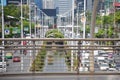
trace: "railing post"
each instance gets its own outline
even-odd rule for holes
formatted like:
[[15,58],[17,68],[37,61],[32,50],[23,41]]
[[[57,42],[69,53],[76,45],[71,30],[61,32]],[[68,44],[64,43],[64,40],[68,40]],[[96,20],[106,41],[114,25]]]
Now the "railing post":
[[[89,68],[91,73],[94,73],[94,47],[91,47],[92,50],[91,50],[89,58],[90,62],[90,68]],[[92,41],[91,40],[91,45],[94,46],[94,42]]]
[[81,47],[81,41],[78,41],[78,54],[77,58],[78,56],[77,61],[77,74],[79,74],[79,70],[81,61],[81,51],[80,53]]
[[36,69],[34,68],[36,67],[35,64],[36,63],[35,60],[36,49],[35,46],[35,41],[33,39],[33,49],[34,49],[32,54],[34,63],[33,67],[34,65],[33,72],[34,74]]
[[[23,49],[20,50],[21,58],[21,72],[23,72]],[[22,47],[20,48],[23,48],[23,40],[21,40],[21,45]]]

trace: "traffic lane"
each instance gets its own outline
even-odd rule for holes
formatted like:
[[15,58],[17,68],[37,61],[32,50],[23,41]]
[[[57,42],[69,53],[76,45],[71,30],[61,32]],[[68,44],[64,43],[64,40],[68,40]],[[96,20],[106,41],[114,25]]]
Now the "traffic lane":
[[29,72],[30,64],[32,64],[31,61],[32,57],[31,59],[32,56],[30,56],[31,54],[29,50],[28,49],[27,53],[23,58],[23,71],[25,72]]
[[44,75],[40,76],[19,76],[15,77],[17,76],[11,77],[6,77],[8,76],[4,77],[0,77],[0,80],[120,80],[119,77],[120,79],[119,75],[67,75],[63,76],[65,75],[58,75],[60,76],[56,75],[48,76],[50,75],[46,76],[42,76]]
[[[43,68],[43,72],[67,72],[68,71],[67,66],[65,62],[65,59],[62,55],[61,57],[58,55],[54,55],[54,57],[53,64],[48,64],[48,60],[46,55],[44,70]],[[51,51],[50,53],[52,53]]]
[[[19,56],[23,58],[23,64],[22,62],[23,66],[23,71],[26,72],[27,72],[30,66],[30,60],[29,56],[30,58],[29,51],[28,52],[25,56],[23,53],[23,56],[20,52],[20,50],[19,50],[15,51],[15,52],[13,56]],[[7,72],[21,72],[21,62],[13,62],[13,60],[11,58],[9,61],[9,66],[7,68]]]
[[[13,59],[10,59],[9,62],[9,66],[7,68],[7,72],[19,72],[21,70],[20,66],[20,62],[13,62]],[[13,56],[20,56],[20,54],[19,50],[18,50],[14,52]]]

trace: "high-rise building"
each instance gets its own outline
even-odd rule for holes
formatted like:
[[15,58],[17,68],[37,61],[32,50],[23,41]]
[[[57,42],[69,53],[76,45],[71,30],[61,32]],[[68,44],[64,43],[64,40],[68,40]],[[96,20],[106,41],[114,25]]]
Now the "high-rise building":
[[39,9],[42,9],[43,3],[42,5],[42,0],[34,0],[35,3]]
[[56,4],[57,11],[59,15],[63,14],[68,11],[72,9],[72,0],[56,0],[57,3]]
[[43,9],[55,9],[55,0],[42,0],[43,5]]
[[[76,4],[79,8],[79,11],[82,12],[84,11],[84,2],[86,2],[86,5],[85,6],[87,11],[92,11],[93,5],[94,0],[76,0]],[[80,3],[81,3],[81,4],[80,5]],[[79,4],[79,5],[78,6],[78,4]]]

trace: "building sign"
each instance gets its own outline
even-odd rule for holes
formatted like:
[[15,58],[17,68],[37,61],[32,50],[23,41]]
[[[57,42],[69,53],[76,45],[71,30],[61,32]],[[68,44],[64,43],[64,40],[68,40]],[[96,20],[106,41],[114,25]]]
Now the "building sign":
[[24,27],[24,31],[29,31],[29,28],[28,27]]
[[9,35],[10,33],[11,32],[7,29],[3,32],[5,32],[5,35]]
[[[21,0],[7,0],[7,6],[9,4],[13,4],[17,5],[21,3]],[[27,3],[27,0],[24,0],[22,1],[24,5],[25,4]]]
[[120,2],[114,2],[113,5],[114,6],[116,7],[120,6]]

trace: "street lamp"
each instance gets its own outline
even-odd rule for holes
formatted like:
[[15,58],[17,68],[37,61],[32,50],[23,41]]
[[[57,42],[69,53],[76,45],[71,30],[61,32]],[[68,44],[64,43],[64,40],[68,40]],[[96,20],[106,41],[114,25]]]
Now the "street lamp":
[[36,32],[37,20],[37,6],[35,4],[34,9],[34,22],[35,24],[34,29],[35,39],[36,37]]
[[[22,0],[21,1],[20,5],[21,3],[21,37],[23,40],[23,14],[22,3],[23,3]],[[23,70],[23,50],[20,52],[22,52],[21,57],[21,73]],[[21,45],[23,45],[23,41],[21,41]]]
[[84,15],[83,13],[84,18],[83,29],[83,38],[85,38],[85,31],[86,27],[85,29],[86,21],[86,0],[84,0]]
[[22,3],[23,3],[22,0],[21,1],[21,38],[23,38],[23,14]]
[[[72,0],[72,39],[74,38],[74,0]],[[73,58],[74,60],[73,55],[73,49],[71,52],[71,71],[73,71]],[[73,45],[73,41],[72,41],[72,45]]]
[[31,25],[32,27],[31,23],[32,19],[31,21],[31,0],[29,0],[29,32],[31,37]]
[[[3,0],[1,0],[2,13],[2,39],[5,39],[4,38],[4,9],[3,4]],[[4,50],[2,50],[2,63],[3,65],[5,60],[4,59],[5,53],[4,55]],[[2,42],[3,47],[4,45],[4,40]]]
[[79,19],[78,21],[79,17],[79,5],[83,3],[81,2],[79,2],[77,6],[77,33],[77,35],[79,30],[78,29],[79,29],[78,26],[79,24],[78,23]]

